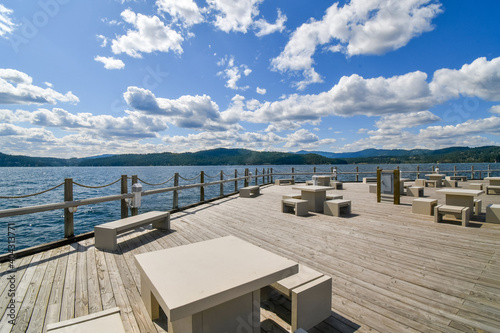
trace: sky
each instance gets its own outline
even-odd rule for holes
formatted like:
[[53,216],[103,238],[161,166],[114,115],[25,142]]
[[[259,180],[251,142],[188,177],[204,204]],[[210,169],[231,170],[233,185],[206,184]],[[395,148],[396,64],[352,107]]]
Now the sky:
[[7,154],[69,158],[112,154],[196,151],[217,148],[243,148],[261,151],[300,151],[354,152],[369,148],[390,149],[436,149],[454,146],[476,147],[500,144],[500,2],[493,0],[470,1],[466,0],[361,0],[339,1],[313,0],[101,0],[97,1],[59,0],[0,0],[0,152]]

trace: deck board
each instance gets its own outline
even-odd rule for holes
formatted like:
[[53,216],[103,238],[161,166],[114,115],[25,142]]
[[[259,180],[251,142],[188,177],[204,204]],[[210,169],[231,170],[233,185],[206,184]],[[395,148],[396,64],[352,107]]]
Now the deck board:
[[[166,332],[161,320],[150,321],[140,295],[140,276],[134,260],[134,255],[230,235],[234,235],[263,248],[311,267],[332,277],[332,315],[309,333],[354,332],[449,332],[500,331],[500,226],[484,223],[485,207],[490,203],[500,202],[500,196],[482,195],[484,213],[471,221],[472,227],[464,228],[457,222],[434,223],[433,217],[411,214],[411,198],[403,196],[399,206],[388,202],[376,203],[376,196],[368,191],[368,184],[346,183],[343,190],[330,191],[352,201],[352,214],[347,217],[336,217],[315,213],[302,217],[280,213],[281,195],[298,193],[289,186],[265,186],[257,198],[242,198],[232,196],[172,214],[170,232],[143,227],[118,236],[118,250],[110,253],[96,250],[93,238],[16,260],[17,310],[20,317],[12,332],[28,330],[34,332],[51,323],[118,306],[126,332]],[[262,332],[288,332],[290,304],[274,298],[261,312]],[[1,332],[10,332],[12,327],[6,324],[7,287],[1,286],[0,294]],[[444,202],[444,197],[431,188],[425,188],[426,195]],[[8,264],[1,264],[0,275],[3,279],[7,275]]]

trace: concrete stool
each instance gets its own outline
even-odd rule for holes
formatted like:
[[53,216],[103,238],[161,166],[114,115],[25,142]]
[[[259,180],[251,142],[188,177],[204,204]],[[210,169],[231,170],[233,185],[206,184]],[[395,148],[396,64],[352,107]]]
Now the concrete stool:
[[437,205],[434,209],[434,215],[435,223],[441,222],[444,215],[452,215],[461,221],[462,226],[467,227],[469,224],[469,212],[470,208],[468,207],[457,206],[449,205]]
[[426,186],[426,180],[424,179],[416,179],[415,182],[415,186],[419,186],[424,187]]
[[304,216],[308,214],[308,201],[299,199],[290,198],[288,199],[282,199],[282,212],[285,213],[292,213],[294,212],[296,216]]
[[500,224],[500,204],[491,204],[486,207],[486,222],[489,223],[493,223]]
[[414,199],[412,202],[412,213],[416,214],[433,215],[434,215],[434,207],[437,206],[438,201],[437,199],[421,198],[417,198],[419,199]]
[[474,199],[474,215],[479,215],[481,214],[482,206],[482,200],[480,199]]
[[120,311],[118,307],[114,308],[64,321],[47,325],[47,332],[56,333],[85,332],[91,332],[95,333],[102,332],[125,332],[125,330],[120,317]]
[[343,188],[343,183],[339,181],[333,181],[335,180],[330,181],[330,187],[335,187],[335,189],[340,190],[344,189]]
[[326,200],[329,201],[327,200],[343,199],[343,195],[326,195]]
[[444,180],[443,181],[444,187],[450,187],[455,188],[459,185],[458,184],[457,180],[450,180],[446,179]]
[[373,184],[369,184],[369,193],[377,193],[377,185]]
[[418,197],[422,197],[424,194],[424,187],[418,186],[411,186],[407,188],[407,196]]
[[481,183],[470,183],[469,186],[470,189],[479,190],[483,190],[483,184]]
[[351,200],[335,199],[333,200],[325,201],[324,204],[324,214],[328,215],[339,216],[340,216],[340,213],[341,209],[344,209],[348,215],[351,213]]

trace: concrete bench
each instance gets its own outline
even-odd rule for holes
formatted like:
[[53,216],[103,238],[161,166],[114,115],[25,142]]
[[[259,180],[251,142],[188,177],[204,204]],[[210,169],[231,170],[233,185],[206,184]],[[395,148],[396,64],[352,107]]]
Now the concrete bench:
[[363,179],[363,183],[373,182],[377,182],[377,177],[364,177]]
[[332,278],[303,265],[299,265],[299,271],[298,273],[272,284],[271,287],[278,291],[285,296],[291,301],[291,331],[294,332],[300,328],[308,330],[328,318],[331,314]]
[[327,200],[343,199],[343,195],[326,195],[326,200],[329,201]]
[[493,194],[495,194],[500,193],[500,186],[498,185],[486,185],[485,188],[485,193],[488,195],[491,189],[492,192],[493,190]]
[[296,216],[304,216],[308,214],[308,201],[306,200],[291,198],[282,199],[281,205],[282,207],[282,212],[285,213],[292,213],[294,212]]
[[437,186],[438,188],[438,182],[435,180],[425,180],[426,187],[428,187],[432,185],[432,187],[436,188]]
[[418,186],[411,186],[407,187],[407,196],[418,197],[422,197],[424,194],[424,187]]
[[341,210],[344,210],[348,216],[351,212],[351,200],[335,199],[333,200],[329,200],[324,202],[324,214],[329,215],[336,216],[340,216]]
[[426,180],[424,179],[416,179],[415,182],[415,184],[413,185],[418,186],[425,187],[426,185]]
[[241,188],[239,191],[239,196],[242,197],[248,198],[260,195],[260,186],[256,185],[254,186],[250,186]]
[[52,324],[48,324],[46,332],[51,333],[62,333],[85,332],[99,333],[118,332],[116,333],[126,332],[120,317],[120,311],[118,307],[110,309],[76,318]]
[[445,176],[445,179],[449,180],[466,181],[467,181],[467,177],[465,176]]
[[337,190],[342,190],[343,188],[343,183],[339,181],[335,181],[334,180],[330,181],[330,186],[333,187]]
[[454,215],[458,219],[460,219],[463,227],[469,226],[469,207],[465,207],[448,205],[437,205],[434,209],[434,215],[435,223],[441,222],[444,215]]
[[486,207],[486,222],[489,223],[493,223],[500,224],[500,204],[491,204]]
[[434,207],[438,205],[438,200],[436,199],[424,198],[417,198],[412,201],[412,213],[416,214],[433,215],[434,215]]
[[275,181],[275,185],[294,185],[295,183],[294,179],[276,179]]
[[95,239],[95,247],[100,250],[104,250],[113,251],[117,249],[117,235],[144,225],[151,224],[153,228],[168,230],[170,229],[170,212],[151,211],[151,212],[129,217],[111,222],[105,223],[94,227]]
[[478,217],[481,213],[482,207],[482,200],[480,199],[474,199],[474,215],[478,215]]
[[369,186],[369,193],[377,193],[377,185],[375,184],[371,184],[367,185]]
[[443,182],[444,187],[450,187],[455,188],[459,185],[458,184],[457,180],[452,180],[444,179]]
[[469,189],[479,190],[483,190],[483,184],[481,183],[469,183]]

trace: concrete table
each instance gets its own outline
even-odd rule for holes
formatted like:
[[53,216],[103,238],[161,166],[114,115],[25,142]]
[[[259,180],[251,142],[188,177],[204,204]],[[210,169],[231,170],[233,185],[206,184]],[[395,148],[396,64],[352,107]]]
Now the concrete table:
[[298,272],[298,264],[233,236],[229,236],[192,244],[136,255],[135,260],[141,275],[141,296],[152,319],[159,318],[159,306],[163,309],[168,318],[168,333],[194,333],[247,332],[260,333],[260,289]]
[[487,180],[489,183],[489,185],[498,186],[500,185],[500,177],[485,177],[484,180]]
[[326,201],[326,191],[335,189],[334,187],[326,186],[316,186],[299,186],[291,188],[293,189],[301,191],[301,199],[308,200],[308,210],[315,212],[323,212],[324,201]]
[[429,180],[435,180],[436,182],[436,186],[438,187],[442,187],[442,182],[445,176],[445,174],[426,174],[425,176],[429,178]]
[[331,176],[325,175],[313,175],[312,177],[313,181],[313,185],[322,186],[329,186],[330,184]]
[[435,192],[437,192],[445,194],[445,204],[448,205],[456,206],[469,207],[469,217],[472,217],[474,209],[474,197],[478,196],[485,192],[481,190],[463,189],[442,189]]

